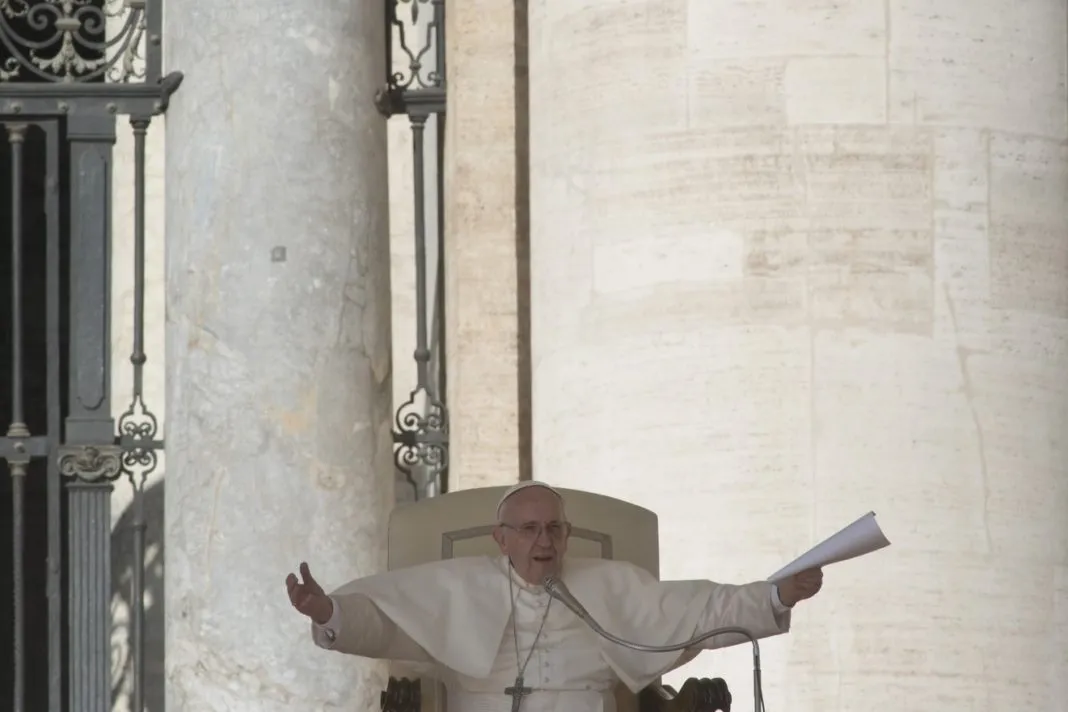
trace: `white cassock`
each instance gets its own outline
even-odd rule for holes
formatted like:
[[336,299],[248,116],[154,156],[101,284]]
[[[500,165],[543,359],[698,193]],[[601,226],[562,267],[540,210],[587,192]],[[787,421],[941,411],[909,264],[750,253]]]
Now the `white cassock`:
[[[432,664],[447,688],[449,712],[510,712],[514,700],[505,690],[513,686],[533,646],[533,651],[522,673],[524,686],[533,690],[521,700],[521,712],[615,712],[614,688],[620,680],[635,693],[687,659],[682,652],[652,654],[633,651],[604,640],[559,601],[553,601],[542,587],[528,584],[515,574],[505,557],[466,557],[435,562],[353,581],[333,593],[334,615],[324,626],[312,625],[313,640],[322,648],[365,657]],[[779,601],[776,587],[764,581],[739,586],[703,581],[659,581],[639,567],[623,562],[599,559],[567,559],[561,576],[565,584],[601,626],[621,638],[649,645],[675,644],[717,627],[739,626],[761,638],[788,632],[791,612]],[[699,647],[705,649],[747,642],[743,637],[727,635],[707,641]]]

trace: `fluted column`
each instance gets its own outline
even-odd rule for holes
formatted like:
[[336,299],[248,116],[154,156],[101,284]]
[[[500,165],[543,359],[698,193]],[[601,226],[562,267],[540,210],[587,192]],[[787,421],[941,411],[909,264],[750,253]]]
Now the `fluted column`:
[[[1068,459],[1068,181],[1065,4],[986,0],[932,4],[915,0],[780,3],[733,0],[531,0],[531,226],[534,476],[641,502],[661,514],[662,575],[740,581],[766,576],[821,537],[874,508],[895,546],[885,552],[828,569],[824,594],[797,612],[792,635],[765,644],[764,677],[768,709],[843,710],[1058,708],[1068,692]],[[747,651],[739,650],[694,662],[682,674],[725,674],[734,686],[736,708],[749,706]]]
[[181,93],[167,113],[167,441],[166,508],[167,709],[173,712],[213,710],[374,709],[384,682],[382,665],[318,651],[310,641],[307,623],[288,607],[283,578],[305,557],[326,586],[384,568],[384,525],[392,499],[389,284],[385,121],[377,114],[372,97],[385,76],[383,3],[329,3],[306,7],[288,3],[190,0],[167,6],[167,65],[186,74]]

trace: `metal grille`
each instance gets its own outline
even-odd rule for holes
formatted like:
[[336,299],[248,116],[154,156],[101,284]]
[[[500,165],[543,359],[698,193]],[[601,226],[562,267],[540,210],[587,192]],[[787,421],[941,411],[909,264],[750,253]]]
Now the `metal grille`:
[[[448,490],[448,412],[446,406],[444,315],[444,202],[443,165],[446,107],[445,39],[445,0],[385,0],[387,16],[387,84],[375,99],[380,112],[386,117],[407,116],[412,136],[416,297],[416,382],[408,400],[396,411],[394,434],[396,467],[411,486],[416,499]],[[435,276],[429,279],[428,236],[436,237]]]
[[[0,0],[0,214],[6,223],[0,235],[0,284],[8,287],[0,304],[3,341],[0,350],[0,458],[6,461],[7,496],[12,525],[6,535],[12,595],[0,641],[12,640],[1,705],[17,712],[109,712],[111,705],[111,491],[119,481],[133,488],[131,612],[130,628],[133,711],[144,710],[144,484],[163,446],[155,416],[144,399],[145,253],[145,157],[147,132],[181,82],[180,73],[160,76],[161,5],[147,0]],[[133,304],[128,323],[133,333],[131,398],[113,409],[111,374],[111,194],[112,152],[118,130],[132,131],[134,151],[134,217]]]

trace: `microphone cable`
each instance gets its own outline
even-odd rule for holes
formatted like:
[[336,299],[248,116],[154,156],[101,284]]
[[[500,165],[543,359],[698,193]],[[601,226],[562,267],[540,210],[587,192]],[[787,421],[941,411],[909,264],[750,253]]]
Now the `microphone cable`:
[[551,597],[556,598],[573,612],[600,636],[616,644],[641,652],[658,653],[677,652],[694,646],[714,637],[731,634],[740,635],[750,641],[753,649],[753,673],[754,707],[755,712],[766,712],[762,687],[759,643],[750,631],[744,628],[732,626],[717,628],[702,634],[682,643],[656,646],[631,642],[614,635],[604,629],[571,593],[562,581],[551,575],[542,580],[544,587]]

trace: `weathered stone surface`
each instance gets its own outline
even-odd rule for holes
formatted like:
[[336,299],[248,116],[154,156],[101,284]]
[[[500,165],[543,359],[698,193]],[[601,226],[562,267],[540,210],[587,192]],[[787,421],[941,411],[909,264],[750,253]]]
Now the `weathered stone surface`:
[[525,399],[520,400],[520,383],[529,380],[523,366],[526,346],[519,301],[526,288],[520,282],[525,270],[524,199],[516,178],[525,176],[525,125],[516,121],[526,113],[522,95],[524,78],[517,87],[517,61],[525,57],[516,30],[516,15],[527,1],[467,0],[449,5],[447,16],[448,117],[445,149],[446,245],[446,337],[450,423],[450,490],[514,483],[519,478],[529,427]]
[[283,578],[305,558],[326,587],[383,568],[386,513],[392,504],[389,263],[386,129],[371,100],[384,75],[384,7],[373,2],[324,5],[309,13],[289,3],[190,2],[168,8],[168,66],[186,73],[167,121],[167,471],[166,484],[167,710],[373,710],[383,683],[383,666],[321,652],[310,641],[307,623],[289,608]]
[[[1065,569],[1068,558],[1068,451],[1068,185],[1065,4],[992,1],[930,4],[912,0],[789,3],[734,0],[536,0],[531,3],[532,302],[534,475],[639,502],[661,514],[662,575],[738,581],[766,576],[816,540],[873,508],[895,545],[885,553],[828,569],[825,593],[798,613],[792,635],[763,645],[767,704],[793,710],[1054,708],[1063,701],[1068,674]],[[672,675],[727,675],[740,710],[750,704],[748,650],[702,658]]]

